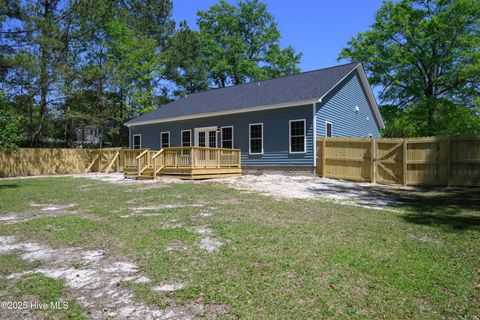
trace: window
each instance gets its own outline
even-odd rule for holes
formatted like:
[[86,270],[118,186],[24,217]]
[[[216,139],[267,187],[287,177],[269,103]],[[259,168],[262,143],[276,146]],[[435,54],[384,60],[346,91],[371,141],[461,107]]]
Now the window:
[[262,122],[257,124],[250,124],[249,127],[249,153],[252,154],[263,154],[263,126]]
[[233,126],[228,126],[230,127],[222,127],[221,130],[221,147],[223,148],[227,148],[232,149],[233,147]]
[[289,147],[290,145],[289,153],[305,153],[306,137],[306,123],[305,118],[301,120],[291,120],[289,123],[289,136],[290,142]]
[[217,132],[216,130],[213,130],[208,132],[209,142],[209,147],[212,148],[216,148]]
[[170,132],[162,132],[161,135],[161,148],[166,148],[170,147]]
[[205,139],[206,133],[205,131],[202,131],[198,132],[198,146],[201,147],[205,147],[206,145],[206,141]]
[[141,134],[135,134],[137,135],[133,135],[133,149],[140,149],[141,147]]
[[333,135],[333,127],[332,123],[327,121],[325,124],[325,136],[328,137],[332,137]]
[[191,145],[191,130],[182,130],[181,133],[181,142],[182,147],[190,147]]

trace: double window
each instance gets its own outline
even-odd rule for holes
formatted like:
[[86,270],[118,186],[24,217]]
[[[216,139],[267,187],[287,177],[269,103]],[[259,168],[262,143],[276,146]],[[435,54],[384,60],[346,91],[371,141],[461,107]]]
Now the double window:
[[233,147],[233,126],[230,126],[226,127],[222,127],[221,130],[221,147],[223,148],[232,149]]
[[133,149],[140,149],[141,147],[141,134],[137,134],[133,135]]
[[301,119],[299,120],[291,120],[289,123],[289,153],[306,153],[306,119]]
[[255,124],[250,124],[249,127],[249,153],[252,154],[263,154],[263,123],[257,123]]
[[170,132],[162,132],[161,135],[160,139],[161,141],[161,148],[166,148],[170,147]]

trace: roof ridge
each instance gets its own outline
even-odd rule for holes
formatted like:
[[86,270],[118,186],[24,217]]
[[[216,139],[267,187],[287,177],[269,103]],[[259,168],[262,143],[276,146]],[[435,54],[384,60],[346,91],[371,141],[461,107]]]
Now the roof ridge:
[[342,65],[333,66],[317,69],[301,72],[294,74],[286,75],[275,78],[273,78],[258,80],[246,83],[236,84],[238,85],[233,85],[225,87],[214,88],[210,88],[206,90],[196,92],[185,95],[187,96],[182,97],[179,99],[173,101],[176,101],[187,98],[192,95],[196,95],[213,91],[238,87],[246,85],[250,85],[256,83],[280,79],[290,77],[297,76],[305,74],[312,73],[329,69],[338,68],[343,67],[349,65],[356,65],[361,64],[358,62],[349,62],[351,63],[340,64]]

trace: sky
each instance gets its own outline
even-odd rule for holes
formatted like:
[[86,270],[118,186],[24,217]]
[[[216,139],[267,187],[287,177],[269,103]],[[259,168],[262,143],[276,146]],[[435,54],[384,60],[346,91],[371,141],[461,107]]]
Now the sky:
[[[337,61],[338,54],[351,38],[355,36],[360,32],[367,30],[374,20],[374,14],[381,6],[382,0],[275,0],[260,0],[266,3],[269,11],[276,18],[282,37],[281,42],[282,48],[290,44],[298,51],[304,52],[300,65],[301,71],[308,71],[336,65],[346,61]],[[201,10],[207,10],[212,5],[218,2],[218,0],[173,0],[173,17],[178,22],[186,19],[192,29],[196,29],[196,11]],[[226,0],[235,5],[236,1]]]

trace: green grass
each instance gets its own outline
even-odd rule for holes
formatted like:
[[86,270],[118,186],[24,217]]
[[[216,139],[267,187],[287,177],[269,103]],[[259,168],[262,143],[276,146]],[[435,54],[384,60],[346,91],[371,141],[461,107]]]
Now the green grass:
[[38,265],[38,263],[31,263],[21,259],[18,255],[14,254],[5,254],[0,256],[0,276],[7,275],[15,273],[19,273],[26,270],[31,269]]
[[[37,219],[0,227],[0,234],[12,234],[24,239],[35,239],[56,246],[78,246],[88,248],[104,248],[112,254],[129,258],[142,267],[142,272],[152,280],[152,284],[129,284],[139,300],[162,307],[172,304],[195,302],[228,305],[228,317],[284,319],[326,318],[385,318],[408,319],[457,318],[472,319],[480,314],[480,244],[480,193],[478,189],[421,190],[412,192],[379,189],[378,192],[400,201],[398,207],[405,212],[399,213],[337,204],[319,200],[278,200],[252,193],[241,192],[213,183],[185,183],[150,190],[147,185],[115,185],[77,178],[44,178],[0,181],[0,214],[32,211],[31,203],[76,204],[75,214]],[[197,248],[200,237],[190,228],[207,224],[213,231],[213,236],[224,243],[219,253],[207,253]],[[204,207],[189,207],[151,211],[161,216],[127,218],[119,217],[132,212],[132,208],[166,204],[202,204]],[[169,293],[153,293],[150,288],[154,284],[171,280],[182,280],[188,282],[187,288]],[[0,273],[5,274],[28,268],[17,256],[0,256]],[[52,294],[61,295],[54,285],[42,284],[33,294],[39,297]],[[214,216],[198,219],[197,215],[205,210]],[[179,246],[180,250],[166,251],[167,246]],[[172,224],[182,224],[180,228],[165,228]]]
[[[63,299],[65,289],[62,282],[37,273],[35,274],[29,274],[15,280],[10,280],[10,283],[3,281],[3,287],[0,283],[0,291],[8,291],[2,298],[3,301],[7,301],[28,302],[28,307],[26,310],[30,311],[32,317],[40,319],[63,319],[76,320],[85,319],[82,313],[81,307],[72,299]],[[43,307],[33,308],[29,305],[34,302]],[[55,303],[63,309],[52,307]]]

